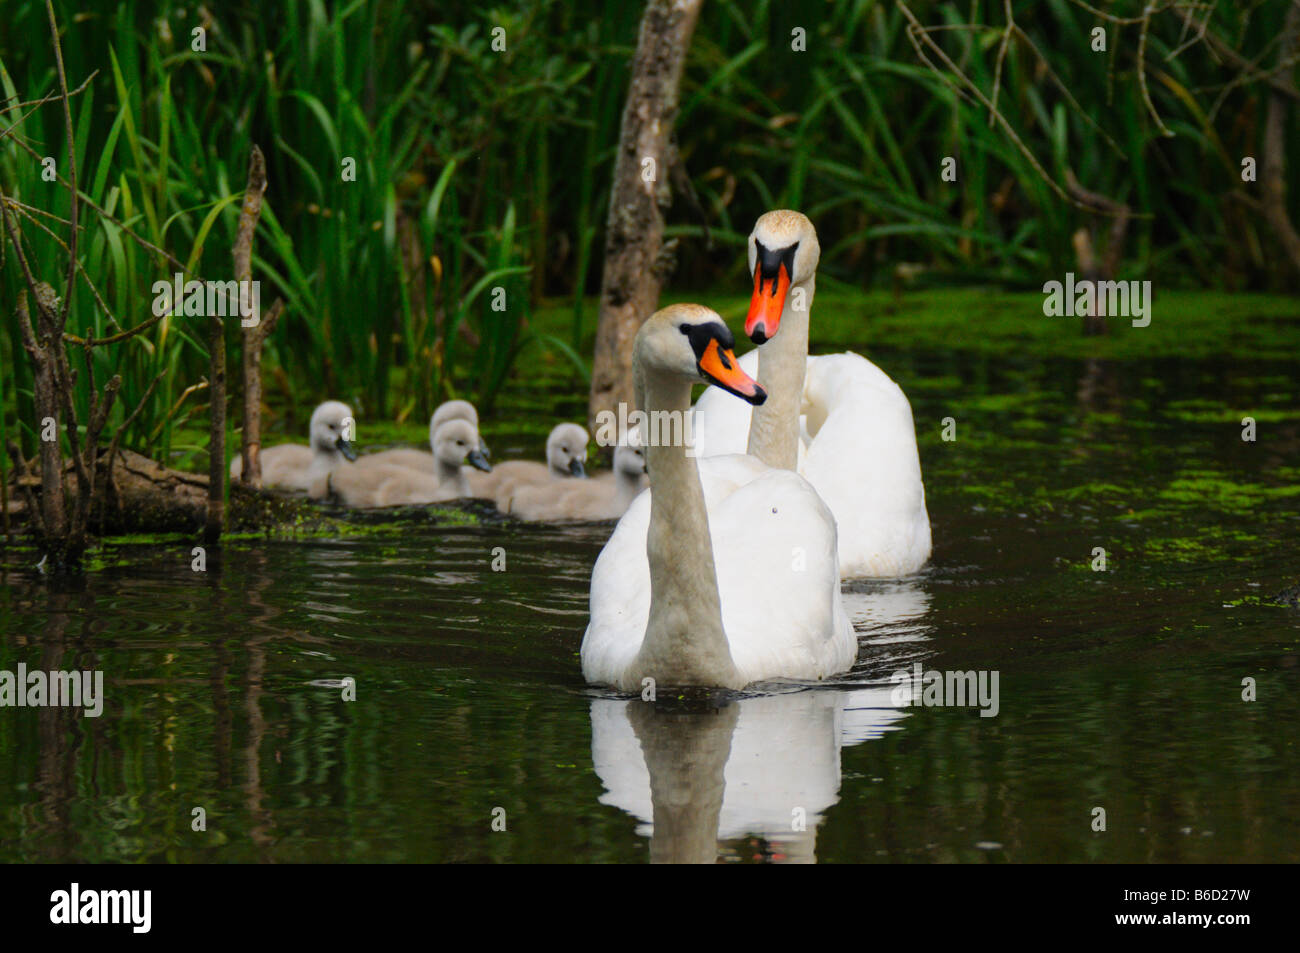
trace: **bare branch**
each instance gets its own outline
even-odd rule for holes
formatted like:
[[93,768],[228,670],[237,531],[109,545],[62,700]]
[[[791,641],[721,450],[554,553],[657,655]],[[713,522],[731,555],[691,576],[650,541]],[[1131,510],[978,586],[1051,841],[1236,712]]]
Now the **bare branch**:
[[68,316],[75,283],[78,236],[77,224],[79,213],[75,151],[75,139],[61,45],[52,0],[46,0],[51,33],[51,40],[54,50],[59,87],[64,110],[66,144],[69,164],[70,219],[71,227],[69,242],[69,260],[65,290],[57,331],[61,334]]
[[1149,113],[1155,122],[1162,136],[1170,137],[1174,135],[1166,126],[1156,110],[1151,98],[1145,75],[1145,52],[1149,27],[1150,16],[1155,6],[1149,3],[1144,10],[1140,28],[1138,49],[1136,54],[1138,83],[1141,95]]
[[[0,114],[27,106],[39,107],[59,97],[59,92],[52,92],[41,99],[10,104],[0,108]],[[70,97],[77,95],[84,91],[92,80],[98,75],[99,70],[93,70],[81,85],[66,94]],[[23,118],[30,115],[29,111]],[[16,122],[21,123],[22,119]]]
[[7,197],[0,190],[0,217],[2,217],[11,242],[14,247],[20,266],[33,297],[40,301],[39,284],[32,272],[22,248],[20,232],[12,221],[9,214]]
[[[116,430],[110,443],[106,465],[105,486],[106,493],[115,489],[113,481],[113,468],[121,437],[135,421],[153,393],[157,385],[166,372],[165,369],[157,374],[151,382],[136,406]],[[103,515],[103,506],[101,502],[101,527]],[[188,389],[181,399],[190,392]]]
[[[77,270],[100,309],[112,326],[121,331],[121,327],[116,317],[103,299],[101,294],[83,265],[78,261]],[[67,253],[68,246],[61,237],[33,215],[33,211],[42,211],[12,200],[8,200],[10,205],[23,214],[24,218],[39,228]],[[89,343],[96,346],[132,336],[146,327],[142,326],[127,333],[120,334],[112,338],[92,339]],[[80,344],[88,343],[84,338],[64,332],[64,340]],[[67,225],[67,221],[56,216],[49,216]]]
[[161,434],[164,427],[169,421],[173,419],[188,396],[209,386],[208,381],[204,379],[186,388],[179,396],[168,412],[149,435],[149,443],[156,441]]
[[[258,486],[261,481],[260,449],[261,397],[261,357],[264,340],[270,329],[258,317],[258,323],[243,328],[243,342],[241,352],[241,366],[243,386],[243,409],[241,443],[241,481],[247,485]],[[251,255],[254,236],[267,186],[265,159],[256,143],[252,148],[244,200],[233,254],[235,275],[241,289],[241,317],[244,312],[243,289],[248,288],[251,281]],[[277,298],[273,319],[277,320],[284,303]]]
[[[915,46],[918,41],[924,43],[966,87],[974,98],[987,109],[1042,180],[1050,187],[1057,196],[1067,203],[1078,207],[1079,203],[1069,195],[1045,170],[1001,112],[996,109],[985,94],[968,78],[946,53],[929,35],[926,28],[918,21],[904,0],[895,0],[897,6],[909,22],[908,33]],[[941,72],[936,70],[937,74],[946,79]]]
[[996,62],[995,75],[991,99],[991,107],[988,120],[989,128],[993,128],[1001,84],[1003,65],[1009,43],[1014,27],[1014,18],[1010,0],[1004,0],[1004,11],[1006,19],[1006,27],[1003,31]]

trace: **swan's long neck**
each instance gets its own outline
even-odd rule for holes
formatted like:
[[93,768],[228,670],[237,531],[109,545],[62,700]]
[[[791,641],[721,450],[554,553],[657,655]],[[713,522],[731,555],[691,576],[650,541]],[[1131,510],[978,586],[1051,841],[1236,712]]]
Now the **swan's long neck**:
[[791,287],[787,295],[777,335],[760,348],[758,382],[768,395],[766,402],[752,411],[747,452],[774,469],[796,470],[798,461],[799,421],[803,395],[805,369],[808,350],[809,317],[815,284],[815,274],[801,284]]
[[[697,685],[742,688],[723,628],[716,572],[703,490],[695,460],[686,456],[685,446],[645,446],[645,451],[652,490],[647,546],[651,585],[651,599],[647,629],[637,657],[623,677],[623,690],[641,690],[641,679],[649,675],[662,685],[677,686]],[[638,364],[636,378],[639,405],[644,412],[669,411],[685,415],[690,409],[690,382],[682,377],[642,369]]]
[[453,489],[459,498],[470,497],[470,493],[468,480],[462,466],[445,461],[436,456],[439,485]]

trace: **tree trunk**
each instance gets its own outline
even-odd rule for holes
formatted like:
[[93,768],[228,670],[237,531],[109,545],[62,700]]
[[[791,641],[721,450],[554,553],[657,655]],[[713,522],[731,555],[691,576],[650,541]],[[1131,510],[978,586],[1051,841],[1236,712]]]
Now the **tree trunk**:
[[[259,486],[261,482],[260,449],[260,419],[262,386],[261,375],[261,362],[263,343],[271,322],[264,326],[260,314],[256,323],[244,327],[242,316],[244,296],[241,290],[242,364],[243,402],[241,455],[242,459],[241,480],[248,485]],[[233,252],[236,279],[243,290],[251,279],[251,257],[253,233],[259,218],[267,183],[264,157],[258,145],[253,145],[251,153],[249,170],[236,241]]]
[[[1274,232],[1282,250],[1296,271],[1300,272],[1300,237],[1288,216],[1286,200],[1286,137],[1287,115],[1290,103],[1287,96],[1276,87],[1269,91],[1265,123],[1263,156],[1261,166],[1262,213]],[[1300,0],[1293,0],[1286,14],[1279,43],[1278,59],[1279,65],[1293,55],[1300,38]],[[1295,90],[1291,69],[1277,74],[1290,90]]]
[[663,276],[663,212],[670,205],[669,170],[674,160],[669,144],[678,104],[679,85],[702,0],[649,0],[641,23],[622,122],[607,219],[603,277],[589,403],[589,425],[594,428],[598,412],[615,409],[620,402],[632,405],[631,353],[633,340],[642,322],[657,308]]

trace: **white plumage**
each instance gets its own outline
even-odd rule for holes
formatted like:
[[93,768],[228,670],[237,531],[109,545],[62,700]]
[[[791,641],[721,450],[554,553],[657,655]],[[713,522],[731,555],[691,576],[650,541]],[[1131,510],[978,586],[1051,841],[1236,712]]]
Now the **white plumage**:
[[[807,479],[833,513],[838,526],[838,550],[841,578],[892,577],[917,572],[931,554],[931,533],[910,402],[899,386],[875,364],[852,351],[838,354],[807,357],[798,472]],[[748,439],[751,406],[710,388],[696,401],[694,427],[696,455],[703,458],[744,451]],[[740,356],[740,366],[752,376],[758,376],[759,350]],[[764,347],[774,347],[779,337]]]
[[[731,688],[771,679],[819,680],[850,668],[857,654],[857,639],[841,601],[834,517],[806,480],[792,471],[775,469],[746,454],[692,460],[683,447],[657,445],[642,434],[652,488],[638,496],[619,522],[593,568],[590,602],[591,616],[581,648],[583,672],[588,681],[638,691],[643,675],[667,685],[700,684]],[[640,406],[647,411],[688,412],[690,381],[701,376],[755,397],[755,383],[736,369],[730,334],[715,313],[697,305],[675,305],[653,315],[639,331],[633,355]]]
[[[789,471],[774,470],[745,455],[727,455],[697,461],[706,504],[724,626],[732,658],[745,683],[774,678],[818,680],[851,667],[857,653],[857,640],[840,598],[833,517],[807,481]],[[612,685],[635,659],[647,626],[651,596],[649,565],[645,554],[653,489],[638,496],[616,527],[594,566],[591,587],[591,619],[582,646],[583,673],[589,681]]]

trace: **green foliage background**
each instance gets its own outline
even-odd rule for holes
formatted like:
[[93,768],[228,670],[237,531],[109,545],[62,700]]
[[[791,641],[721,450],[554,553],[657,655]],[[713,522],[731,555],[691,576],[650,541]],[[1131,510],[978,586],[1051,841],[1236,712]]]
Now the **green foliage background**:
[[[269,344],[267,397],[296,425],[327,394],[352,401],[365,419],[420,419],[444,396],[468,396],[489,407],[521,355],[537,349],[584,372],[595,312],[608,184],[641,5],[527,0],[500,6],[406,0],[231,2],[207,7],[132,0],[56,2],[70,87],[97,75],[73,101],[79,181],[84,195],[206,277],[226,278],[251,144],[265,150],[271,179],[253,261],[265,304],[281,294],[289,309]],[[921,283],[1033,288],[1075,266],[1071,234],[1108,223],[1062,200],[986,111],[920,62],[897,3],[871,0],[736,3],[707,0],[689,57],[678,127],[679,151],[710,230],[680,195],[669,220],[680,245],[672,291],[736,288],[743,268],[742,239],[767,207],[796,206],[814,217],[822,237],[824,288],[890,287],[900,262],[923,267]],[[1002,3],[914,2],[912,9],[976,86],[991,95],[1026,148],[1058,184],[1070,168],[1085,186],[1135,209],[1121,276],[1151,278],[1159,288],[1286,290],[1296,284],[1264,224],[1239,201],[1241,156],[1260,156],[1265,84],[1244,81],[1198,44],[1173,54],[1191,35],[1172,10],[1155,15],[1146,42],[1146,84],[1166,137],[1142,99],[1136,72],[1139,27],[1109,24],[1070,0],[1020,0],[1010,5],[1027,38],[1010,41],[996,82],[1004,16]],[[97,375],[124,374],[119,418],[161,370],[162,382],[123,442],[168,458],[202,449],[186,441],[184,421],[203,416],[204,391],[181,396],[206,373],[205,344],[183,320],[169,320],[125,346],[96,351]],[[122,328],[147,318],[152,284],[175,271],[98,213],[84,209],[81,260]],[[66,218],[69,198],[17,139],[65,165],[60,105],[0,113],[0,188],[21,202]],[[43,1],[9,0],[0,29],[0,93],[30,101],[57,89]],[[0,265],[0,419],[31,448],[29,372],[15,357],[14,297],[24,284],[12,253]],[[1267,68],[1287,4],[1277,0],[1216,6],[1208,32]],[[44,278],[59,286],[66,258],[57,221],[44,219],[52,234],[23,219],[28,254]],[[106,334],[114,328],[79,282],[68,330]],[[533,321],[536,308],[560,298],[572,314],[561,326]],[[1141,14],[1138,0],[1105,5],[1117,17]],[[1289,170],[1292,220],[1300,219],[1295,161]],[[940,180],[943,157],[957,158],[957,182]],[[1089,31],[1106,26],[1107,52],[1093,51]],[[507,291],[505,312],[488,307],[493,286]],[[206,29],[206,52],[191,50],[193,28]],[[491,49],[493,28],[505,28],[506,51]],[[791,49],[794,29],[806,29],[806,52]],[[346,157],[356,159],[355,183],[339,174]]]

